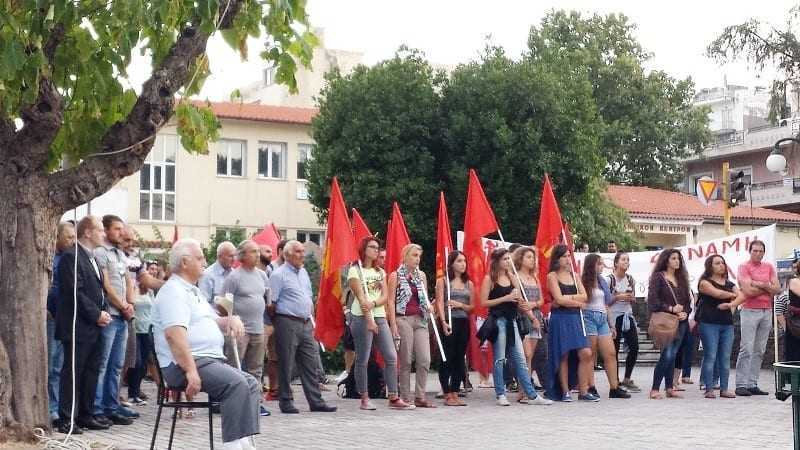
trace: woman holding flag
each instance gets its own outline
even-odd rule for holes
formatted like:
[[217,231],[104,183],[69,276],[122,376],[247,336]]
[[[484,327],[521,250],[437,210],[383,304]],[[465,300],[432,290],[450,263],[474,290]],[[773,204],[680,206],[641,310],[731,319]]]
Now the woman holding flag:
[[[470,302],[473,291],[473,286],[466,273],[467,265],[465,256],[460,251],[454,251],[448,255],[446,272],[449,282],[449,296],[447,291],[448,287],[443,277],[437,280],[436,287],[436,311],[444,334],[443,343],[446,355],[446,362],[442,362],[439,372],[440,384],[445,397],[445,406],[465,406],[466,404],[458,398],[458,393],[465,374],[465,358],[469,335],[469,328],[468,315],[474,309]],[[446,297],[450,299],[445,306]],[[452,320],[451,327],[448,319]],[[448,315],[448,306],[451,310]]]
[[347,276],[348,283],[357,300],[352,303],[350,311],[352,315],[350,326],[356,352],[355,369],[356,386],[361,398],[360,410],[375,410],[376,408],[370,401],[367,382],[367,368],[373,342],[375,342],[385,362],[384,376],[387,386],[390,407],[396,409],[413,409],[413,406],[406,403],[398,397],[397,370],[397,355],[389,325],[386,318],[387,293],[385,272],[376,265],[380,249],[379,242],[373,237],[366,237],[361,240],[358,249],[359,262],[350,266]]
[[427,377],[431,359],[430,354],[428,320],[432,309],[427,300],[427,281],[424,273],[419,270],[419,264],[423,248],[414,243],[404,246],[401,252],[402,264],[389,276],[388,291],[389,318],[392,334],[399,342],[399,378],[400,396],[405,402],[410,402],[410,376],[412,360],[415,360],[416,378],[414,403],[416,407],[433,408],[437,407],[425,398]]
[[529,303],[519,304],[523,297],[517,283],[513,281],[511,256],[506,249],[502,248],[492,251],[489,273],[485,277],[480,290],[482,306],[489,308],[490,317],[486,320],[493,320],[495,324],[494,336],[487,336],[493,343],[494,362],[493,373],[497,405],[502,406],[509,406],[505,390],[503,371],[507,356],[511,362],[521,388],[527,397],[520,399],[520,403],[540,405],[549,405],[553,402],[537,395],[532,385],[528,368],[525,361],[521,338],[517,324],[518,312],[519,307],[529,311],[533,306]]
[[517,270],[521,283],[532,309],[525,314],[523,320],[530,321],[531,331],[523,338],[523,347],[527,365],[531,373],[535,368],[542,386],[546,386],[546,361],[543,367],[533,367],[533,357],[540,342],[543,338],[545,332],[544,327],[544,319],[540,308],[544,305],[538,275],[537,253],[535,247],[520,246],[513,253],[512,259]]
[[547,278],[547,288],[553,300],[550,318],[549,339],[550,393],[550,397],[571,403],[570,386],[575,384],[574,360],[570,365],[569,354],[573,351],[577,351],[577,383],[579,387],[579,400],[595,402],[599,401],[599,397],[588,391],[589,383],[593,367],[592,352],[580,311],[586,306],[587,296],[580,279],[574,276],[570,252],[565,244],[557,244],[552,249],[549,271]]

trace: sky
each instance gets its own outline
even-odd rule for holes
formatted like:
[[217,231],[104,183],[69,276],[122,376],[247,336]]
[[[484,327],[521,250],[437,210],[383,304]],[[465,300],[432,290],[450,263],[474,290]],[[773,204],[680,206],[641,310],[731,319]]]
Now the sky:
[[[780,27],[785,22],[788,11],[798,0],[774,0],[739,2],[712,0],[674,0],[667,2],[654,2],[639,0],[495,0],[490,2],[469,0],[406,0],[400,1],[374,0],[309,0],[308,9],[312,26],[324,28],[325,47],[329,48],[364,52],[364,63],[371,64],[390,57],[401,44],[422,50],[432,63],[454,65],[475,59],[489,36],[492,43],[504,47],[509,55],[516,57],[524,50],[531,25],[537,25],[547,12],[554,9],[576,10],[588,14],[624,13],[637,27],[636,35],[643,47],[654,55],[646,68],[662,70],[677,78],[693,77],[697,89],[722,85],[725,76],[728,83],[750,86],[770,84],[775,72],[756,73],[745,62],[731,63],[721,66],[704,55],[705,48],[725,26],[740,23],[752,17]],[[243,62],[217,38],[210,41],[209,48],[212,74],[207,81],[201,96],[214,100],[227,100],[234,89],[259,80],[264,62],[257,59],[261,44],[256,40],[251,41],[250,61]],[[149,69],[145,60],[137,58],[131,81],[134,85],[143,81]]]

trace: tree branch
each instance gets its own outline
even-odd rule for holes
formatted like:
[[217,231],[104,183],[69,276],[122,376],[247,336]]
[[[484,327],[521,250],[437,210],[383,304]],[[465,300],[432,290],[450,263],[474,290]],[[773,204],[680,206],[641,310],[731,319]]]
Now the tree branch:
[[[20,116],[23,122],[23,127],[3,147],[8,154],[0,156],[14,160],[22,175],[41,169],[47,161],[51,143],[55,138],[62,125],[63,115],[63,98],[52,81],[45,74],[40,74],[39,78],[37,99],[35,103],[24,107],[20,110]],[[43,53],[52,67],[57,47],[63,42],[65,35],[65,29],[63,23],[57,23],[53,28],[43,48]],[[2,128],[8,129],[10,124],[5,124]],[[12,121],[9,129],[15,129]]]
[[[126,119],[111,126],[101,141],[101,148],[76,167],[49,175],[49,198],[53,205],[62,212],[81,205],[105,192],[121,179],[140,170],[154,143],[156,133],[172,117],[176,93],[191,77],[190,70],[197,57],[205,51],[209,35],[200,31],[197,23],[183,29],[180,35],[159,67],[155,68],[151,76],[145,83],[135,105]],[[243,0],[231,0],[220,5],[220,29],[230,28]],[[112,152],[128,149],[117,153]]]

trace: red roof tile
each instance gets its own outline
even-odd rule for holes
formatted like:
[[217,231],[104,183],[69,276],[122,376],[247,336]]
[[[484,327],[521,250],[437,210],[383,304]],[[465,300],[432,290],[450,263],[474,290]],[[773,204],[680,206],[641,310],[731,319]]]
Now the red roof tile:
[[[612,185],[607,188],[608,197],[613,203],[627,211],[630,216],[653,218],[687,220],[699,220],[708,219],[721,222],[723,218],[723,202],[719,200],[714,200],[707,206],[702,205],[695,196],[682,193],[644,187]],[[749,205],[743,204],[732,209],[732,222],[749,223],[751,217],[760,223],[766,222],[789,223],[800,223],[800,214],[791,213],[782,211],[756,207],[752,208],[752,214]]]
[[[309,125],[311,121],[318,113],[318,109],[314,108],[305,108],[265,105],[254,103],[222,102],[211,102],[211,107],[218,118],[223,119],[249,120],[253,121]],[[207,103],[200,101],[195,101],[196,104],[204,106]]]

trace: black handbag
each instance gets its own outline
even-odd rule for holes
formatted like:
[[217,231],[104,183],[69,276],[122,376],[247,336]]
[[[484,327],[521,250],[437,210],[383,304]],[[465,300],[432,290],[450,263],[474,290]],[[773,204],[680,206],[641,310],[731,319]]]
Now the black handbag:
[[476,336],[482,344],[485,341],[495,342],[494,341],[496,338],[498,330],[497,325],[496,318],[491,314],[489,314],[477,332]]
[[524,337],[532,332],[532,321],[526,316],[518,314],[516,320],[517,328],[520,338],[525,338]]

